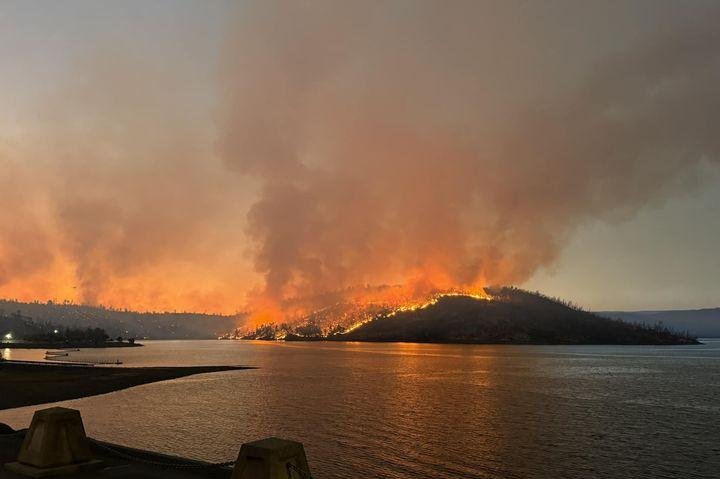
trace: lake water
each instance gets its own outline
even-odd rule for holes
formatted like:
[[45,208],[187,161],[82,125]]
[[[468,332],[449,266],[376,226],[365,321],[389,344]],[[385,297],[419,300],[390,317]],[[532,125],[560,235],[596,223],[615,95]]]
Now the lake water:
[[[71,355],[76,359],[121,359],[125,366],[226,364],[256,366],[260,369],[207,374],[140,386],[104,395],[59,403],[81,409],[87,432],[96,438],[145,449],[213,461],[234,460],[242,443],[273,435],[303,441],[315,478],[720,478],[720,341],[707,340],[705,345],[670,347],[592,346],[499,346],[408,344],[275,343],[228,341],[148,341],[144,348],[85,350]],[[0,422],[26,428],[36,406],[0,412]],[[14,359],[38,357],[38,351],[8,351]]]

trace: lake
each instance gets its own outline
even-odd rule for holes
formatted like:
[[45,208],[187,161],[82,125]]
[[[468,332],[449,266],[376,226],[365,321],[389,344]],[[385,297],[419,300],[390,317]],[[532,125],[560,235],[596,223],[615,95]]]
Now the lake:
[[[70,353],[73,359],[120,359],[128,366],[229,364],[255,366],[259,369],[206,374],[136,387],[114,393],[58,403],[80,409],[89,435],[104,440],[150,450],[218,462],[236,458],[241,443],[273,435],[303,442],[315,478],[720,478],[720,340],[705,340],[701,346],[513,346],[345,343],[299,343],[223,341],[147,341],[144,348],[96,349]],[[0,421],[16,427],[27,427],[35,407],[0,411]],[[11,350],[5,356],[14,359],[41,358],[41,351]]]

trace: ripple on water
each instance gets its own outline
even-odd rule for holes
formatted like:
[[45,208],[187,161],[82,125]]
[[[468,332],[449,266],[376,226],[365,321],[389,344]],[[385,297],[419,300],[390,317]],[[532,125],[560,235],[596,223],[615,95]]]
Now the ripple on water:
[[[140,386],[106,395],[62,403],[81,409],[88,432],[98,438],[137,447],[213,461],[234,459],[241,443],[273,434],[303,441],[316,478],[522,478],[571,477],[594,478],[715,477],[720,468],[717,433],[720,422],[720,342],[693,347],[505,346],[378,344],[294,344],[203,341],[149,342],[146,347],[107,351],[82,351],[77,358],[117,356],[128,366],[188,364],[241,364],[261,367],[256,370],[219,372]],[[18,427],[27,425],[34,408],[0,411],[0,420]]]

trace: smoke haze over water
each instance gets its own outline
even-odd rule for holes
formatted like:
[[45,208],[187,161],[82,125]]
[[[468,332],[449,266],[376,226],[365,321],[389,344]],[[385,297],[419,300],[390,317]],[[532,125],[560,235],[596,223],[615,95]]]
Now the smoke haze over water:
[[689,24],[667,24],[631,43],[591,54],[538,27],[524,5],[477,2],[261,2],[244,2],[221,40],[218,75],[212,77],[215,104],[198,110],[204,99],[192,98],[192,61],[181,56],[159,63],[134,50],[112,58],[94,55],[38,109],[39,122],[0,145],[0,296],[67,299],[146,309],[188,309],[230,312],[244,307],[247,295],[250,307],[361,285],[403,284],[416,291],[523,283],[539,269],[554,263],[575,228],[589,219],[627,218],[646,203],[697,186],[700,165],[717,163],[720,152],[720,53],[720,16],[714,9]]

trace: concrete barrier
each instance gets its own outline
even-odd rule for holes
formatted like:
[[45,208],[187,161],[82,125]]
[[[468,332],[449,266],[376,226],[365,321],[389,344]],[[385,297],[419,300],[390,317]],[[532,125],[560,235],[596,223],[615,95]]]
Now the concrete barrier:
[[[37,478],[54,476],[91,477],[80,473],[104,463],[94,457],[78,410],[58,407],[35,411],[30,427],[23,438],[16,462],[6,463],[5,468],[20,475]],[[273,437],[242,444],[232,472],[225,469],[222,478],[231,473],[231,479],[312,479],[302,443]],[[108,444],[98,453],[96,441],[96,452],[105,458],[105,468],[134,467],[140,471],[157,466],[165,470],[162,476],[144,474],[141,477],[218,477],[215,467],[226,466],[232,463],[212,464],[172,463],[165,460],[155,460],[153,454],[141,450],[139,455],[114,449]],[[127,461],[118,465],[115,455]],[[106,457],[104,452],[110,451],[110,456]],[[172,471],[177,468],[184,472]]]
[[305,452],[302,443],[272,437],[265,439],[248,443],[242,445],[231,479],[311,479],[310,472]]
[[53,407],[35,412],[29,429],[25,436],[16,462],[6,464],[5,467],[17,473],[32,477],[45,477],[57,475],[72,474],[82,469],[98,465],[100,461],[93,459],[90,449],[90,444],[87,438],[79,411],[60,407]]

